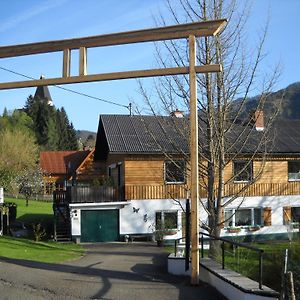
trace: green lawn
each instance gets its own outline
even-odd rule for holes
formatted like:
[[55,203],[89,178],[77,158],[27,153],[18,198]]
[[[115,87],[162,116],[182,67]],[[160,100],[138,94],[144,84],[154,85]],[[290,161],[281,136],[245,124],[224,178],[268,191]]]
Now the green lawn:
[[19,238],[15,238],[4,236],[0,237],[0,256],[10,258],[16,259],[20,259],[43,262],[50,263],[56,263],[75,259],[80,258],[84,254],[84,250],[80,245],[72,243],[41,242],[36,242],[31,240]]
[[26,202],[25,199],[18,199],[5,197],[5,202],[13,202],[17,204],[17,219],[22,222],[31,224],[37,222],[48,222],[48,221],[53,219],[53,217],[52,202],[48,202],[33,200],[29,200],[29,206],[26,206]]
[[[288,270],[293,272],[296,293],[300,296],[300,238],[296,239],[291,243],[284,241],[273,241],[262,243],[253,243],[250,245],[264,250],[263,259],[263,284],[277,291],[280,291],[281,285],[281,277],[284,261],[285,249],[289,249]],[[243,275],[258,281],[259,263],[258,258],[258,254],[250,250],[243,248],[232,249],[226,247],[225,256],[225,266],[226,268],[235,270]]]
[[[56,263],[76,259],[82,256],[84,253],[82,246],[74,243],[58,243],[51,241],[34,242],[33,237],[31,239],[19,238],[15,238],[7,236],[2,236],[0,239],[0,256],[9,258],[29,260],[50,263]],[[29,200],[29,206],[26,206],[26,201],[23,199],[18,199],[5,197],[5,202],[13,202],[17,204],[17,220],[23,222],[28,225],[31,225],[35,223],[41,223],[47,232],[46,238],[51,239],[51,235],[53,234],[53,217],[52,202],[48,202],[33,200]]]
[[[281,278],[284,261],[285,249],[289,249],[288,270],[293,272],[295,292],[297,296],[296,297],[300,299],[300,236],[294,233],[294,240],[290,243],[287,241],[279,241],[275,240],[258,243],[252,243],[248,245],[264,250],[263,259],[263,284],[279,292],[281,288]],[[259,281],[259,261],[257,252],[244,248],[238,247],[238,248],[225,244],[225,268],[228,269],[234,270],[239,273],[256,281]],[[174,246],[167,246],[163,249],[169,253],[174,252]],[[221,264],[221,248],[217,259]],[[204,250],[204,257],[208,257],[208,250]]]

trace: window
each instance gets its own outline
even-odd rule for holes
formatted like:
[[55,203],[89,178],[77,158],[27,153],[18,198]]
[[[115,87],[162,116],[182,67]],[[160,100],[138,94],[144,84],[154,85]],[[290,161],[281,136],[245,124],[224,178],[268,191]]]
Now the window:
[[288,180],[291,181],[300,181],[300,161],[289,161],[288,164]]
[[166,183],[184,183],[185,181],[185,161],[181,160],[177,160],[179,161],[166,161],[164,170],[165,172],[165,179]]
[[231,209],[225,210],[225,227],[246,226],[259,226],[263,225],[262,218],[263,212],[262,208],[245,208],[247,209],[241,208],[243,209]]
[[233,171],[234,181],[239,182],[245,182],[252,181],[253,177],[253,162],[251,161],[234,161],[233,164]]
[[300,207],[291,207],[291,222],[294,223],[299,223],[300,221]]
[[155,219],[156,229],[177,229],[178,225],[178,212],[176,211],[157,211],[156,214]]

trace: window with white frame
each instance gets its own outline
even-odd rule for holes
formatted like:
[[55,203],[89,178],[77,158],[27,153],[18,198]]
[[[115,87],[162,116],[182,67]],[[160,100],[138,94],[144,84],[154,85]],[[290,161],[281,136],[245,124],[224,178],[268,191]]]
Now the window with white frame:
[[229,227],[248,226],[259,226],[263,225],[263,219],[262,221],[263,213],[263,209],[261,208],[242,208],[238,209],[226,209],[224,213],[225,221],[225,227]]
[[170,161],[172,160],[168,161],[165,161],[164,168],[165,182],[168,183],[184,183],[185,181],[185,172],[186,168],[185,161],[183,160],[178,160]]
[[234,181],[237,182],[247,182],[252,181],[253,177],[253,162],[251,161],[242,160],[238,160],[233,162],[233,171]]
[[291,181],[300,181],[300,161],[288,161],[288,180]]
[[178,227],[178,211],[157,211],[155,215],[155,224],[157,229],[177,229]]

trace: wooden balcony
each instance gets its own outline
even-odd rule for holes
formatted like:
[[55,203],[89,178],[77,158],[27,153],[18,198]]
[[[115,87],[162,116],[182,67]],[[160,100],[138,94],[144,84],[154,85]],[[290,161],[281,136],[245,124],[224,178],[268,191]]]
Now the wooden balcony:
[[[186,199],[188,196],[188,185],[172,184],[167,185],[127,185],[123,187],[99,186],[101,187],[71,187],[66,190],[68,191],[56,191],[54,194],[54,200],[56,204],[71,203],[90,203],[113,202],[144,199]],[[249,186],[243,183],[227,184],[224,189],[224,196],[233,196],[238,195],[242,197],[259,196],[271,196],[294,195],[300,195],[300,182],[290,182],[286,183],[256,183]],[[207,193],[204,188],[200,188],[200,196],[203,198],[207,197]]]
[[54,203],[58,205],[69,203],[92,203],[113,202],[124,201],[124,188],[118,188],[110,186],[88,187],[82,187],[72,186],[63,191],[59,190],[55,191],[53,194]]

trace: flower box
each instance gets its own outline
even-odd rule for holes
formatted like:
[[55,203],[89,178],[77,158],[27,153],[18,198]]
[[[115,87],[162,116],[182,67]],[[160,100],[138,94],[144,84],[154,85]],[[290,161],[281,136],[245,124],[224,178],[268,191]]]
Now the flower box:
[[250,226],[252,227],[248,227],[248,231],[250,232],[254,232],[259,230],[261,228],[258,226]]
[[234,228],[227,228],[227,231],[230,233],[239,233],[241,230],[241,228],[236,228],[232,227]]

